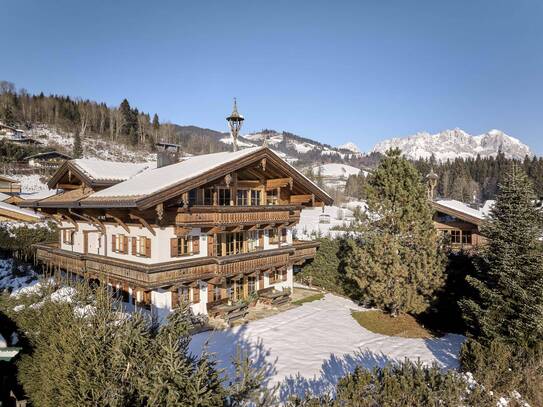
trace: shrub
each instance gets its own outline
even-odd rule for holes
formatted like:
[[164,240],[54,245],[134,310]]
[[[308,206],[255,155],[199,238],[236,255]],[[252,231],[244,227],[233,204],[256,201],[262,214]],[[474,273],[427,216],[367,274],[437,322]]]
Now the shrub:
[[0,249],[12,253],[15,257],[26,261],[32,256],[33,250],[32,245],[38,243],[45,242],[58,241],[58,230],[55,224],[51,222],[45,223],[28,224],[24,223],[2,222],[0,225]]

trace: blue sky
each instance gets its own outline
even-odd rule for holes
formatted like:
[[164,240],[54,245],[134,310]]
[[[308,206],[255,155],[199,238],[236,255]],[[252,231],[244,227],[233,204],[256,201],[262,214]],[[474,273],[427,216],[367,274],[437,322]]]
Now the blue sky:
[[384,138],[459,127],[475,135],[496,127],[526,142],[539,154],[543,153],[543,4],[540,0],[372,1],[233,1],[130,1],[0,0],[3,18],[0,27],[0,79],[9,80],[31,92],[67,94],[117,105],[125,98],[141,110],[158,114],[163,120],[224,130],[233,97],[238,97],[240,110],[246,117],[245,132],[269,128],[288,131],[334,145],[353,140],[365,151]]

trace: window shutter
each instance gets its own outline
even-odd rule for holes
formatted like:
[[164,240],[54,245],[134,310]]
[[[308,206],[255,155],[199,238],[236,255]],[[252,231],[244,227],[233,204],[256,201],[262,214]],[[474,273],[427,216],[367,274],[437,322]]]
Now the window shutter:
[[196,304],[200,302],[200,288],[198,284],[197,286],[192,288],[192,293],[193,303]]
[[263,248],[264,246],[264,231],[262,230],[260,230],[258,231],[259,235],[259,247]]
[[137,255],[137,239],[136,237],[132,237],[132,255]]
[[123,252],[124,254],[128,254],[128,237],[124,235],[123,236]]
[[144,238],[145,240],[145,249],[146,257],[151,257],[151,239],[149,238]]
[[264,289],[264,274],[265,273],[261,272],[259,274],[259,289]]
[[192,250],[193,254],[199,254],[200,250],[199,248],[200,238],[199,236],[193,236],[192,239]]
[[170,253],[171,257],[178,257],[178,238],[171,238],[170,241]]
[[207,285],[207,302],[210,303],[214,301],[214,285],[209,283]]
[[178,297],[178,290],[176,287],[171,293],[171,305],[172,309],[173,309],[177,308],[179,304]]
[[212,256],[216,255],[214,252],[214,239],[213,235],[209,235],[207,238],[208,246],[208,256]]
[[111,244],[112,244],[111,248],[112,252],[115,252],[116,248],[116,240],[117,236],[116,235],[112,235],[112,237]]

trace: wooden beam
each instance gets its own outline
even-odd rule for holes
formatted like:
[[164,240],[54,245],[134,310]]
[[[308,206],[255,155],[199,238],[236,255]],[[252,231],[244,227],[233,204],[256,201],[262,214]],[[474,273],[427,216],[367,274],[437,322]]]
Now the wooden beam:
[[156,232],[142,216],[139,216],[133,213],[129,213],[129,215],[130,219],[139,221],[153,236],[156,236]]
[[256,230],[260,228],[260,224],[257,224],[253,225],[246,230],[251,231]]
[[103,224],[95,219],[94,217],[94,219],[88,216],[82,215],[84,214],[79,214],[75,212],[70,208],[68,210],[70,214],[83,220],[93,225],[99,230],[103,231],[104,234],[105,232],[105,228]]
[[207,232],[207,235],[211,235],[217,233],[221,233],[225,228],[220,226],[216,226],[212,228]]
[[128,233],[130,233],[130,231],[127,225],[118,217],[106,211],[105,216],[107,217],[105,218],[110,218],[112,219]]
[[75,231],[78,231],[79,229],[77,222],[71,217],[65,214],[60,214],[61,219],[64,218],[74,226]]
[[192,228],[186,227],[177,226],[175,230],[176,234],[176,236],[185,236],[189,234]]
[[257,188],[261,186],[261,181],[259,180],[238,180],[238,187],[253,188]]
[[73,190],[78,189],[82,187],[80,184],[70,184],[60,183],[58,184],[57,185],[57,189],[69,190]]
[[290,203],[303,203],[310,202],[312,199],[313,195],[291,195],[290,198]]
[[266,179],[266,189],[273,189],[275,188],[284,187],[288,185],[292,182],[292,179],[293,178],[290,177],[286,178]]

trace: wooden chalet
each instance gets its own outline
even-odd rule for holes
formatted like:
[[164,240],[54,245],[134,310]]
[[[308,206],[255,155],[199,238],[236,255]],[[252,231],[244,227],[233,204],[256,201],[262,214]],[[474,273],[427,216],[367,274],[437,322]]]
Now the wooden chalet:
[[302,207],[330,205],[333,201],[325,192],[267,147],[255,147],[242,150],[187,157],[174,164],[164,166],[117,163],[95,160],[74,160],[65,162],[50,179],[49,187],[59,190],[57,194],[43,199],[20,203],[51,216],[59,222],[61,232],[60,241],[37,245],[37,258],[47,269],[72,273],[107,283],[129,303],[152,308],[160,314],[176,307],[182,299],[189,301],[194,312],[205,314],[226,301],[236,302],[258,291],[265,292],[268,298],[274,298],[269,291],[278,292],[292,288],[294,267],[314,257],[319,243],[293,241],[292,228],[299,220]]
[[36,154],[23,158],[24,162],[28,163],[29,166],[34,167],[40,167],[55,168],[61,165],[64,161],[73,159],[71,157],[62,153],[55,151],[49,151],[45,152]]
[[434,216],[434,225],[438,231],[446,236],[452,250],[469,250],[484,243],[485,239],[480,232],[480,227],[485,218],[484,214],[481,210],[473,208],[459,201],[443,199],[432,201],[432,205],[435,211]]

